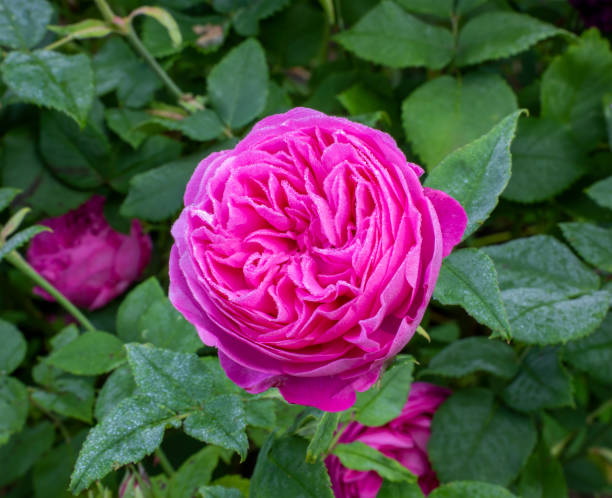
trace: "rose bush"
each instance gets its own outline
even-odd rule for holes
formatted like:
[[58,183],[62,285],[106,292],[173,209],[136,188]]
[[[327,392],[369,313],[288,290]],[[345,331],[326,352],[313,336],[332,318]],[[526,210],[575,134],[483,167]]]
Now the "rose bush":
[[[99,309],[127,289],[129,285],[137,279],[147,265],[151,257],[152,243],[150,237],[143,233],[139,220],[133,220],[129,235],[119,233],[110,226],[104,217],[103,211],[105,200],[102,196],[94,195],[88,201],[77,208],[59,217],[44,219],[39,224],[49,227],[52,231],[38,234],[32,241],[27,252],[27,258],[29,263],[71,301],[77,306],[91,310]],[[45,299],[54,300],[47,292],[37,287],[34,292]]]
[[234,149],[211,154],[200,163],[186,188],[185,207],[172,230],[175,241],[170,257],[170,300],[197,329],[204,343],[218,348],[220,361],[228,376],[247,391],[256,393],[277,385],[287,401],[339,412],[355,402],[355,391],[366,391],[376,380],[384,362],[398,353],[413,336],[432,294],[442,260],[460,240],[468,220],[460,204],[442,192],[421,187],[418,179],[424,170],[408,161],[389,135],[343,118],[330,117],[310,109],[300,108],[261,120]]
[[[418,483],[425,495],[437,487],[439,483],[429,461],[427,447],[433,414],[450,394],[450,390],[428,383],[416,382],[412,384],[408,399],[400,415],[382,427],[368,427],[356,422],[349,423],[338,440],[339,444],[360,441],[378,450],[385,455],[398,461],[405,467],[418,476]],[[382,483],[382,479],[379,474],[373,471],[357,471],[344,467],[337,456],[331,454],[325,461],[331,480],[335,498],[376,498]]]

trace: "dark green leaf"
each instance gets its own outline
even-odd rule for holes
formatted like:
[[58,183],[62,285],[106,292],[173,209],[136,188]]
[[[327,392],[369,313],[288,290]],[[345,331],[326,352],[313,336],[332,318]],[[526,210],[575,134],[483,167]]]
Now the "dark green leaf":
[[208,109],[204,109],[196,112],[179,120],[156,118],[154,122],[163,126],[168,129],[178,131],[182,133],[193,140],[200,141],[205,141],[214,139],[223,134],[224,130],[223,125],[216,113]]
[[71,473],[78,454],[78,451],[86,435],[86,431],[81,431],[71,438],[70,442],[63,443],[54,448],[37,461],[33,468],[32,478],[35,498],[72,498],[71,493],[67,490]]
[[512,378],[516,373],[518,366],[517,358],[512,348],[503,342],[482,337],[471,337],[452,342],[431,359],[427,369],[423,370],[421,375],[439,375],[447,377],[461,377],[475,372],[482,371],[507,379]]
[[431,437],[428,444],[429,456],[438,477],[442,482],[457,480],[480,480],[496,484],[507,485],[515,478],[526,461],[536,442],[536,432],[533,424],[529,418],[511,411],[496,403],[492,392],[482,389],[471,389],[457,392],[444,402],[434,415]]
[[54,412],[64,416],[71,417],[90,424],[92,420],[92,412],[94,401],[94,395],[93,380],[91,379],[60,374],[57,378],[54,378],[49,390],[36,389],[30,394],[34,402],[48,412]]
[[590,186],[586,191],[589,197],[590,197],[596,202],[600,205],[607,208],[612,209],[612,176],[607,178],[599,181]]
[[233,24],[237,33],[243,36],[252,36],[257,34],[259,21],[269,17],[289,5],[290,0],[252,0],[245,3],[243,8],[238,9],[233,16]]
[[196,490],[200,487],[209,483],[213,472],[219,460],[219,449],[213,446],[206,446],[186,460],[171,478],[168,484],[167,498],[191,498]]
[[8,207],[20,192],[20,190],[18,189],[8,187],[6,188],[0,188],[0,211],[2,211]]
[[376,498],[424,498],[423,492],[417,483],[412,483],[400,482],[400,483],[384,480]]
[[421,14],[437,16],[441,18],[450,19],[453,9],[453,0],[397,0],[397,3],[409,11]]
[[52,108],[65,113],[77,121],[80,126],[84,126],[93,101],[94,93],[94,79],[90,61],[87,55],[81,54],[70,56],[50,51],[42,50],[28,53],[14,51],[9,54],[0,66],[0,71],[6,84],[20,99],[45,107]]
[[588,262],[597,267],[608,272],[612,272],[612,229],[603,228],[589,223],[573,222],[568,222],[559,224],[565,237],[576,251]]
[[495,485],[482,482],[454,482],[440,486],[429,495],[429,498],[518,498],[506,489],[500,486]]
[[208,77],[208,92],[211,103],[223,121],[233,129],[239,128],[245,125],[262,112],[266,104],[268,88],[268,70],[264,52],[259,42],[253,39],[249,39],[234,48],[213,68]]
[[150,119],[150,115],[143,111],[127,109],[128,108],[115,108],[105,110],[106,121],[110,129],[119,135],[122,139],[128,143],[134,148],[138,148],[142,142],[146,139],[147,135],[146,133],[138,129],[138,125]]
[[2,346],[0,350],[0,375],[7,375],[14,371],[21,363],[25,357],[27,346],[26,342],[21,332],[12,324],[0,319],[0,343]]
[[47,363],[68,372],[79,375],[95,375],[111,371],[125,361],[125,354],[122,342],[115,336],[106,332],[94,331],[88,331],[62,348],[53,352],[47,359]]
[[326,454],[334,437],[335,432],[337,431],[342,413],[340,412],[333,413],[329,412],[324,412],[320,417],[314,434],[307,448],[306,460],[309,462],[315,462],[319,456]]
[[114,409],[116,405],[124,399],[133,395],[136,389],[136,385],[131,372],[127,365],[123,365],[111,373],[100,390],[97,397],[95,407],[95,417],[99,422]]
[[503,393],[504,400],[515,409],[526,412],[539,410],[545,408],[556,408],[573,405],[573,393],[570,376],[560,363],[557,348],[550,348],[534,349],[529,352],[522,361],[520,371],[510,384],[506,387]]
[[249,426],[267,429],[273,431],[276,427],[277,420],[276,411],[278,400],[261,398],[263,399],[252,398],[248,398],[245,403],[245,409],[247,425]]
[[235,488],[229,488],[222,486],[214,485],[216,486],[204,486],[199,489],[200,496],[204,498],[243,498],[241,491]]
[[11,435],[18,432],[22,429],[27,417],[29,405],[27,389],[20,381],[12,377],[4,376],[0,376],[0,446],[6,443]]
[[261,449],[258,456],[250,487],[250,498],[266,498],[278,495],[278,490],[282,490],[285,496],[295,498],[333,498],[330,480],[323,462],[310,463],[306,462],[307,441],[297,436],[286,437],[278,439],[272,434]]
[[564,358],[575,367],[587,373],[594,378],[607,383],[612,384],[612,314],[608,314],[602,323],[599,329],[587,337],[576,341],[569,342],[565,347],[565,351]]
[[586,159],[582,151],[575,143],[566,127],[557,122],[546,119],[529,118],[522,120],[518,128],[517,136],[512,145],[512,177],[502,197],[515,201],[524,202],[538,202],[554,196],[565,190],[585,172]]
[[441,69],[452,59],[453,41],[451,33],[447,29],[428,24],[409,14],[389,0],[385,0],[376,6],[370,11],[352,28],[335,36],[336,40],[346,49],[353,52],[358,56],[369,61],[397,68],[422,66],[434,69]]
[[434,293],[435,299],[446,305],[460,305],[472,316],[478,321],[506,338],[511,336],[510,327],[497,280],[497,273],[491,259],[482,251],[475,249],[464,249],[454,252],[444,259]]
[[518,490],[522,498],[568,498],[568,491],[564,473],[561,465],[558,460],[551,456],[545,445],[540,444],[536,450],[529,459],[525,468],[521,474],[518,481]]
[[16,49],[26,49],[31,48],[40,43],[45,34],[47,24],[49,24],[53,11],[50,4],[45,0],[0,0],[0,46],[5,46]]
[[[407,137],[412,143],[416,151],[430,170],[452,151],[480,137],[490,131],[492,127],[517,109],[516,97],[505,81],[496,74],[470,73],[459,80],[450,76],[443,76],[429,81],[419,87],[403,102],[402,111],[403,124]],[[510,141],[513,134],[514,125],[511,119],[494,134],[484,141],[490,148],[476,149],[476,154],[488,156],[490,149],[497,145],[499,151],[503,153],[506,141]],[[501,176],[501,184],[505,183],[504,178],[505,164],[500,164]],[[505,138],[495,138],[498,131]],[[501,185],[495,185],[498,190]]]
[[365,392],[357,393],[357,400],[354,406],[357,420],[367,426],[382,426],[399,416],[407,401],[412,381],[412,375],[414,367],[414,359],[410,357],[405,357],[400,359],[383,375],[381,381]]
[[119,307],[117,314],[117,322],[116,324],[117,334],[124,342],[132,342],[141,340],[139,324],[140,319],[146,310],[155,302],[161,299],[165,298],[165,294],[158,281],[155,277],[150,277],[130,291]]
[[395,482],[405,482],[412,483],[416,482],[416,476],[399,462],[391,458],[387,457],[377,450],[359,441],[355,441],[347,444],[339,444],[334,448],[333,452],[340,460],[343,466],[347,468],[362,471],[375,471],[383,478]]
[[[486,134],[463,147],[451,153],[428,175],[425,185],[431,188],[442,190],[458,200],[467,213],[468,219],[468,224],[463,236],[464,239],[477,230],[488,217],[497,204],[499,196],[507,186],[511,172],[511,164],[510,145],[513,139],[520,111],[517,111],[505,118]],[[469,183],[463,180],[469,178]]]
[[458,45],[457,64],[461,66],[475,64],[489,60],[503,58],[522,52],[541,40],[560,34],[568,33],[566,31],[527,15],[509,11],[498,11],[485,13],[470,19],[462,29],[459,35]]

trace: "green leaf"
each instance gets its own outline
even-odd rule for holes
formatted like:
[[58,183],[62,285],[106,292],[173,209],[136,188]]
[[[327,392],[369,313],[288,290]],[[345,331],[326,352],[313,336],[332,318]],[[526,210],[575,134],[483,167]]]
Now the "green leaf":
[[179,352],[195,352],[203,346],[202,342],[197,333],[195,327],[188,322],[174,307],[167,298],[155,302],[148,308],[139,321],[139,328],[141,332],[143,340],[161,348]]
[[86,19],[75,23],[67,25],[51,25],[47,26],[49,30],[57,34],[74,39],[80,40],[84,39],[99,38],[105,37],[113,32],[109,25],[103,21],[98,19]]
[[0,376],[0,446],[5,444],[13,433],[19,432],[23,427],[27,417],[29,405],[27,389],[20,381],[12,377],[4,376]]
[[505,338],[509,338],[511,334],[507,314],[502,301],[495,268],[491,259],[482,251],[475,249],[462,249],[452,253],[444,259],[434,293],[434,298],[445,305],[460,305],[479,322],[485,325]]
[[94,92],[94,84],[93,73],[89,58],[83,54],[69,56],[51,51],[42,50],[28,53],[14,51],[9,54],[0,66],[0,71],[6,84],[20,99],[41,106],[55,109],[65,113],[76,121],[81,127],[85,126],[88,114],[93,102]]
[[612,385],[612,314],[608,314],[597,331],[585,338],[567,343],[564,349],[564,359],[576,368],[585,372],[596,379]]
[[431,437],[428,444],[429,457],[440,481],[445,482],[456,480],[480,480],[504,486],[509,484],[517,475],[529,456],[536,442],[536,431],[531,420],[527,417],[511,411],[495,402],[493,393],[484,389],[470,389],[456,392],[442,404],[435,414],[433,420]]
[[306,459],[309,462],[316,462],[319,456],[326,454],[334,438],[334,434],[338,429],[339,424],[342,413],[340,412],[333,413],[329,412],[323,412],[319,419],[315,432],[307,448]]
[[131,179],[129,192],[121,207],[121,213],[125,216],[139,218],[152,221],[160,221],[174,216],[182,206],[182,197],[187,183],[202,157],[199,153],[170,162],[164,165],[136,175]]
[[12,130],[3,137],[3,146],[0,150],[2,154],[3,173],[2,184],[23,190],[23,200],[29,205],[38,209],[52,216],[58,216],[79,206],[89,197],[89,193],[72,190],[62,184],[46,171],[36,153],[35,142],[30,135],[22,130]]
[[240,128],[248,123],[264,110],[266,104],[268,89],[268,71],[264,51],[259,43],[253,39],[248,39],[233,49],[213,68],[208,77],[208,91],[211,104],[216,110],[223,121],[233,129]]
[[237,394],[225,394],[206,401],[200,410],[188,416],[184,422],[184,429],[187,434],[202,441],[235,451],[240,455],[241,461],[245,460],[249,444],[246,433],[246,418],[242,400]]
[[50,4],[45,0],[0,0],[0,46],[4,46],[15,49],[26,49],[31,48],[39,44],[42,40],[45,34],[47,25],[50,22],[53,11]]
[[260,398],[249,398],[245,400],[245,409],[247,425],[249,426],[263,428],[272,431],[276,428],[277,422],[276,409],[280,400]]
[[95,480],[100,479],[112,470],[126,464],[139,461],[147,455],[151,453],[160,445],[166,425],[180,425],[174,412],[145,396],[138,396],[125,399],[118,404],[115,409],[90,431],[82,447],[71,477],[70,489],[73,493],[77,494],[84,490]]
[[397,3],[409,11],[421,14],[437,16],[441,18],[450,19],[453,9],[453,0],[397,0]]
[[382,426],[400,415],[407,401],[412,381],[412,375],[414,367],[414,359],[410,357],[405,357],[400,359],[383,375],[381,381],[365,392],[357,393],[357,400],[354,406],[356,413],[356,420],[367,426]]
[[398,483],[386,480],[384,480],[376,498],[425,498],[418,483],[408,483],[404,482]]
[[562,192],[585,173],[586,159],[582,151],[572,138],[567,128],[559,123],[548,119],[526,118],[519,124],[517,136],[512,145],[512,176],[508,185],[503,194],[504,198],[520,202],[538,202],[554,196]]
[[190,456],[172,476],[168,484],[167,498],[179,498],[192,497],[194,493],[199,487],[209,483],[213,472],[218,463],[219,457],[219,449],[213,446],[207,446],[196,453]]
[[27,346],[26,342],[21,332],[12,324],[0,319],[0,344],[2,344],[0,351],[0,375],[7,375],[11,373],[21,364],[25,357]]
[[603,228],[589,223],[573,222],[559,223],[565,237],[576,251],[588,262],[601,269],[612,273],[612,229]]
[[97,396],[94,413],[97,420],[100,421],[113,410],[118,403],[134,394],[136,387],[131,371],[127,365],[123,365],[111,373],[104,383]]
[[224,133],[224,128],[222,123],[216,113],[209,109],[203,109],[187,116],[182,119],[178,120],[159,118],[155,118],[154,122],[159,124],[170,130],[179,131],[193,140],[200,141],[206,141],[215,139]]
[[278,490],[282,490],[284,496],[295,498],[333,498],[330,481],[325,465],[322,461],[311,463],[306,462],[307,441],[297,436],[291,436],[277,439],[273,433],[268,438],[259,452],[250,487],[250,498],[266,498],[278,495]]
[[452,33],[446,29],[428,24],[409,14],[391,1],[384,0],[367,13],[355,26],[338,34],[334,38],[341,45],[361,58],[376,63],[396,68],[411,67],[427,67],[431,69],[441,69],[449,63],[452,57],[453,45]]
[[127,18],[128,22],[132,22],[133,18],[139,15],[143,15],[148,16],[154,19],[166,29],[172,42],[173,46],[178,47],[182,42],[182,37],[181,32],[175,20],[167,10],[157,7],[144,6],[133,10]]
[[199,489],[200,496],[207,498],[243,498],[241,491],[235,488],[229,488],[222,486],[214,485],[216,486],[204,486]]
[[[482,136],[505,117],[517,110],[516,97],[505,81],[497,74],[469,73],[459,80],[450,76],[442,76],[427,82],[420,86],[403,102],[402,109],[403,124],[406,135],[429,170],[435,166],[452,151]],[[503,151],[505,147],[504,140],[511,140],[514,124],[510,120],[485,142],[494,146],[496,133],[502,133],[502,128],[504,137],[498,147]],[[487,147],[479,148],[474,152],[487,154]],[[502,163],[500,170],[505,172],[505,167]]]
[[522,498],[568,498],[568,491],[563,468],[558,460],[552,457],[544,444],[540,444],[536,450],[529,459],[526,466],[520,476],[518,482],[518,490]]
[[211,483],[214,485],[223,486],[227,488],[232,488],[237,489],[241,491],[243,497],[246,498],[249,496],[250,480],[238,474],[226,474],[216,479]]
[[16,233],[1,246],[0,247],[0,261],[7,255],[13,251],[24,245],[35,236],[42,232],[49,231],[49,227],[38,225],[33,225]]
[[517,358],[512,348],[503,342],[482,337],[469,337],[452,342],[430,360],[428,368],[422,371],[420,375],[438,375],[448,377],[460,377],[480,371],[489,373],[508,380],[514,376],[518,368]]
[[256,35],[259,29],[259,21],[271,16],[289,5],[290,0],[251,0],[245,4],[243,8],[237,10],[233,17],[233,25],[237,33],[243,36],[252,36]]
[[508,57],[520,53],[540,41],[559,34],[570,34],[566,31],[527,15],[509,11],[496,11],[484,13],[469,20],[461,30],[458,41],[457,65],[462,66],[480,63],[484,61]]
[[586,190],[587,195],[591,198],[598,204],[609,209],[612,209],[612,176],[607,178],[599,181],[595,183],[588,188]]
[[597,289],[599,285],[599,278],[563,244],[553,237],[545,235],[538,235],[527,238],[516,239],[508,243],[481,248],[492,258],[497,270],[499,285],[502,290],[517,288],[537,288],[551,292],[561,292],[570,295]]
[[[511,164],[510,145],[514,136],[518,118],[522,111],[516,111],[502,120],[483,136],[458,149],[446,156],[438,166],[431,171],[425,182],[425,186],[444,191],[460,202],[468,217],[468,223],[462,239],[465,239],[480,227],[497,205],[499,196],[507,186],[511,173]],[[462,180],[469,178],[469,183]]]
[[3,470],[0,473],[0,486],[5,486],[26,473],[32,466],[52,445],[54,438],[54,429],[50,422],[44,421],[30,428],[27,428],[17,434],[13,435],[7,444],[0,446],[0,468]]
[[605,125],[602,107],[602,97],[612,89],[612,54],[607,40],[601,37],[595,28],[583,33],[580,43],[570,46],[565,53],[555,58],[543,74],[541,86],[541,100],[542,116],[554,119],[569,124],[573,135],[584,147],[590,148],[605,138]]
[[147,309],[155,302],[161,299],[165,298],[165,293],[158,281],[155,277],[151,277],[139,284],[131,290],[118,308],[116,328],[118,337],[126,342],[141,341],[139,323],[140,319]]
[[103,110],[102,105],[94,105],[86,126],[82,129],[71,119],[60,113],[50,111],[42,112],[40,126],[40,148],[42,155],[53,173],[63,182],[78,189],[91,189],[101,185],[104,181],[103,175],[110,160],[111,147],[104,131],[102,122]]
[[20,192],[20,190],[13,188],[8,187],[4,188],[0,188],[0,211],[2,211],[8,207]]
[[125,361],[125,354],[122,342],[115,336],[106,332],[94,331],[88,331],[62,348],[53,352],[46,360],[48,364],[77,375],[96,375],[108,372],[114,369]]
[[92,420],[92,412],[94,401],[94,392],[93,383],[90,379],[86,379],[77,377],[73,378],[67,376],[58,378],[54,383],[57,389],[51,391],[36,389],[30,394],[35,403],[50,412],[54,412],[67,417],[71,417],[90,424]]
[[573,392],[571,382],[571,378],[561,364],[557,348],[550,347],[530,350],[523,360],[518,374],[503,392],[504,400],[516,410],[528,412],[548,408],[559,408],[565,406],[571,406],[573,402]]
[[416,476],[399,462],[391,458],[387,457],[377,450],[360,441],[356,441],[346,444],[338,444],[334,449],[333,454],[339,458],[343,466],[347,468],[362,471],[375,471],[384,479],[394,482],[405,482],[412,483],[416,482]]
[[150,115],[143,111],[127,109],[128,108],[114,108],[105,110],[105,116],[107,124],[111,130],[115,132],[121,139],[128,143],[134,148],[138,148],[147,137],[146,133],[138,129],[138,125],[150,119]]
[[500,486],[495,485],[482,482],[454,482],[440,486],[429,495],[429,498],[518,498],[506,489]]

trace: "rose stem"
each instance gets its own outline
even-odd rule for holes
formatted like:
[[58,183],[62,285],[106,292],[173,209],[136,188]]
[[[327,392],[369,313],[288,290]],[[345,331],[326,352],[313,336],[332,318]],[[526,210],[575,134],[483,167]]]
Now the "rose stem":
[[31,278],[35,283],[46,291],[75,318],[82,324],[85,329],[92,331],[96,330],[93,324],[57,289],[24,260],[20,254],[15,251],[13,251],[4,258],[24,274]]

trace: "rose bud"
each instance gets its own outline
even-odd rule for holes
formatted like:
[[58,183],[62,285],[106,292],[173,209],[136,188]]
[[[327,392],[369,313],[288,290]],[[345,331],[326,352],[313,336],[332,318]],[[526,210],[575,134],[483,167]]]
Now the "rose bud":
[[459,203],[443,192],[423,188],[418,179],[424,170],[407,160],[389,135],[343,118],[331,117],[310,109],[300,108],[265,118],[233,149],[211,154],[199,164],[186,188],[183,211],[171,230],[175,241],[171,251],[169,296],[175,307],[195,326],[204,343],[218,348],[220,363],[231,380],[253,394],[276,386],[288,402],[314,406],[327,411],[341,411],[355,404],[355,391],[365,391],[377,380],[384,362],[398,353],[413,336],[433,292],[443,257],[460,241],[468,218]]
[[[382,427],[366,427],[357,422],[350,422],[342,433],[338,440],[339,444],[360,441],[378,450],[386,456],[399,462],[418,477],[418,483],[424,493],[428,494],[439,485],[436,475],[432,468],[428,458],[427,445],[430,435],[430,428],[433,415],[437,409],[450,394],[449,390],[428,383],[416,382],[412,384],[407,402],[399,416]],[[325,461],[330,477],[335,498],[375,498],[382,484],[382,478],[374,471],[358,471],[345,468],[336,455],[329,455]]]
[[[103,210],[105,199],[96,194],[78,208],[59,217],[42,220],[40,224],[50,227],[53,232],[43,232],[33,238],[27,252],[27,259],[33,268],[51,283],[75,305],[90,310],[94,310],[101,307],[126,290],[129,285],[138,278],[150,260],[152,245],[150,237],[142,232],[141,224],[136,220],[132,221],[130,234],[126,235],[113,230],[104,217]],[[48,300],[54,300],[47,292],[39,288],[35,288],[34,293]]]

